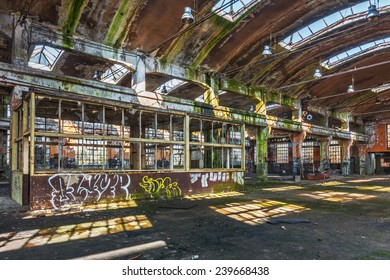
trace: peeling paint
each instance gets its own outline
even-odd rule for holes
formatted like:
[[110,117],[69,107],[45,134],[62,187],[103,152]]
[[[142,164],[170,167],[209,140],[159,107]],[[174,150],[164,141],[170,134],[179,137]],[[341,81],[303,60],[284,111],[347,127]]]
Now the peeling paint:
[[62,30],[63,32],[63,37],[64,47],[71,47],[73,44],[71,38],[72,38],[80,19],[82,12],[88,2],[85,0],[69,0],[67,1],[63,1],[66,3],[63,3],[63,7],[66,11],[65,10],[66,17],[65,15],[66,20],[64,22]]
[[236,20],[232,22],[220,16],[214,16],[212,23],[216,28],[212,35],[205,46],[201,49],[191,65],[191,68],[195,68],[199,66],[204,60],[210,52],[227,34],[231,33],[234,28],[241,23],[241,20],[246,18],[253,10],[256,6],[252,6]]
[[133,20],[134,16],[138,10],[142,1],[121,0],[120,6],[119,7],[112,22],[111,22],[109,30],[104,40],[104,44],[111,46],[115,48],[120,48],[123,42],[126,37],[130,23]]

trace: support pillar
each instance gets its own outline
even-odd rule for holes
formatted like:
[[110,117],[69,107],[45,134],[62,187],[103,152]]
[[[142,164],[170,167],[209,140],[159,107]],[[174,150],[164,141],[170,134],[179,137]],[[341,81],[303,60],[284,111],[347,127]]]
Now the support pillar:
[[303,142],[306,136],[306,132],[294,132],[291,137],[292,147],[292,172],[294,180],[299,181],[303,176],[303,163],[301,159],[302,149]]
[[330,169],[329,154],[329,146],[332,139],[332,136],[328,136],[330,137],[323,137],[319,140],[320,148],[320,171],[322,172],[326,171]]
[[353,140],[348,139],[346,140],[342,140],[341,152],[342,158],[342,175],[346,176],[350,175],[350,149],[353,142]]
[[[302,122],[303,118],[303,116],[302,103],[300,102],[296,102],[296,109],[292,111],[292,120],[295,121]],[[306,112],[307,114],[307,111]]]
[[135,71],[132,77],[132,88],[137,92],[135,93],[145,92],[146,88],[146,66],[144,61],[141,55],[137,54],[137,62]]
[[350,131],[349,130],[349,118],[344,119],[346,120],[342,120],[341,129],[346,130]]
[[12,63],[16,65],[23,66],[27,67],[29,58],[28,57],[28,31],[29,29],[27,19],[22,15],[17,12],[14,16],[14,26],[12,42]]
[[367,159],[368,159],[366,163],[366,167],[367,175],[374,175],[375,173],[375,153],[369,153]]
[[204,102],[211,105],[215,107],[218,106],[219,106],[219,98],[218,94],[219,90],[219,80],[214,77],[210,75],[207,75],[206,78],[206,82],[208,86],[208,89],[205,91],[204,96]]
[[323,120],[322,126],[323,124],[323,126],[328,128],[329,126],[329,111],[326,110]]
[[359,175],[366,175],[367,172],[366,168],[367,168],[366,164],[367,158],[367,144],[359,144],[355,145],[357,146],[359,153],[359,164],[358,162],[359,168]]
[[270,127],[259,127],[257,132],[256,139],[257,154],[256,163],[256,168],[257,178],[261,181],[266,181],[268,172],[267,167],[267,144],[270,133]]

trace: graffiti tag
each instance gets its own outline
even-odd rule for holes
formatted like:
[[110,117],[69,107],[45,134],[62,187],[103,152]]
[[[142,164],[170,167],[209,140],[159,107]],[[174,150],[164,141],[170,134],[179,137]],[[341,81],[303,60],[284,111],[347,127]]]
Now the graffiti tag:
[[63,174],[59,173],[52,176],[47,180],[52,190],[51,195],[51,203],[54,208],[57,209],[77,201],[76,196],[83,202],[90,198],[92,198],[98,201],[102,198],[102,195],[109,196],[112,198],[116,197],[118,189],[123,192],[126,200],[130,198],[129,188],[132,180],[128,174],[116,174],[98,173],[94,175],[92,174],[77,174],[69,173]]
[[149,178],[148,176],[144,176],[139,184],[145,191],[149,193],[153,196],[159,195],[164,196],[164,192],[165,192],[165,196],[169,198],[174,197],[179,197],[183,194],[177,182],[172,182],[172,179],[169,177],[153,179],[154,178]]

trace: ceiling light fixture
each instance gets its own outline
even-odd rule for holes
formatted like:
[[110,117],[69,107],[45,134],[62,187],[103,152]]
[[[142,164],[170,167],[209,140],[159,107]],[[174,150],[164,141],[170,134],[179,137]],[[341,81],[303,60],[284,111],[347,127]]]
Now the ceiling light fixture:
[[165,84],[162,86],[161,93],[168,93],[168,91]]
[[264,48],[263,53],[262,51],[262,56],[267,57],[268,57],[272,56],[272,52],[270,47],[269,45],[265,45]]
[[322,78],[322,74],[320,69],[315,69],[315,71],[313,77],[314,79],[318,79]]
[[94,72],[93,79],[99,81],[101,78],[100,73],[101,72],[97,70]]
[[182,16],[181,20],[183,24],[190,24],[194,22],[195,20],[195,19],[192,13],[193,9],[190,7],[185,7],[184,10],[184,12]]
[[[376,5],[370,5],[368,8],[367,14],[366,17],[367,21],[372,22],[377,22],[379,19],[379,12]],[[378,9],[379,7],[379,0],[378,1]]]
[[354,85],[354,76],[352,76],[352,80],[350,85],[348,86],[347,93],[353,93],[355,92]]
[[[272,43],[272,38],[271,33],[269,39],[269,44],[264,45],[264,49],[262,53],[262,56],[268,58],[272,56],[273,54],[271,49]],[[271,31],[271,27],[272,27],[270,23],[270,29]]]
[[350,93],[354,93],[355,92],[354,87],[351,83],[348,87],[347,92]]

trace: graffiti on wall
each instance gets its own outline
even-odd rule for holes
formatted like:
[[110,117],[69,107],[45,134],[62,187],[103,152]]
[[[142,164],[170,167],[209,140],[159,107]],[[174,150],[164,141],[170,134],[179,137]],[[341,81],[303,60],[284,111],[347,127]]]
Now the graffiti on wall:
[[139,184],[145,191],[149,193],[153,196],[157,196],[164,195],[164,191],[167,198],[175,197],[179,197],[183,194],[177,182],[172,182],[172,179],[169,177],[153,179],[155,178],[149,178],[148,176],[144,176]]
[[194,173],[190,174],[190,178],[191,184],[195,183],[196,182],[200,179],[202,188],[206,188],[209,186],[209,182],[227,182],[229,179],[229,173],[221,172],[212,172],[208,173]]
[[244,185],[244,172],[234,172],[233,174],[232,172],[232,176],[233,182],[234,182],[240,185]]
[[52,176],[47,180],[52,190],[51,195],[51,204],[56,209],[60,207],[71,203],[77,201],[76,196],[79,197],[81,196],[81,200],[84,201],[91,197],[98,201],[100,200],[103,194],[106,196],[116,197],[118,188],[124,194],[125,199],[129,199],[130,195],[129,189],[131,182],[130,176],[126,174],[115,174],[117,173],[109,174],[104,173],[90,174],[79,174],[69,173],[63,174],[59,173]]
[[[55,209],[71,205],[87,203],[95,203],[104,199],[113,200],[127,200],[131,199],[137,189],[139,189],[152,197],[162,197],[173,198],[183,196],[183,191],[179,183],[191,188],[191,184],[197,183],[199,187],[206,188],[216,183],[224,183],[235,182],[240,184],[243,183],[243,172],[234,172],[231,174],[228,172],[209,172],[207,173],[177,174],[174,180],[171,176],[161,175],[154,175],[154,178],[147,175],[134,174],[100,173],[95,174],[73,173],[59,173],[45,179],[45,186],[49,185],[50,192],[40,190],[40,188],[36,188],[37,192],[34,196],[38,198],[42,195],[50,196],[50,204]],[[39,200],[33,199],[34,203],[37,203],[36,207],[39,207]]]

